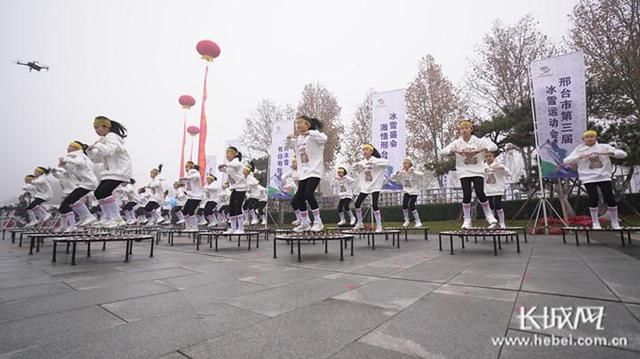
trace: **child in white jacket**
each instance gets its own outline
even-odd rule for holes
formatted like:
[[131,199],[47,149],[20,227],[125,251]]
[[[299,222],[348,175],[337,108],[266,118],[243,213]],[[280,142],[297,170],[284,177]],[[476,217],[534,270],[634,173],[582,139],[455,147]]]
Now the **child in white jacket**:
[[121,217],[116,199],[113,195],[113,191],[123,182],[127,182],[133,177],[133,173],[130,156],[124,146],[124,140],[127,136],[127,132],[126,128],[116,121],[111,120],[104,116],[97,116],[94,121],[94,130],[100,137],[94,144],[88,147],[87,153],[93,162],[97,163],[101,163],[101,170],[99,176],[100,182],[94,193],[99,203],[104,219],[100,221],[101,225],[112,228],[126,224]]
[[257,207],[258,201],[260,195],[258,189],[260,185],[258,180],[254,177],[255,165],[251,162],[245,166],[243,170],[247,184],[248,189],[246,193],[246,199],[243,204],[244,222],[245,226],[250,224],[254,225],[260,222],[259,221],[255,211]]
[[499,228],[506,228],[504,213],[501,203],[502,196],[504,195],[506,178],[509,174],[509,170],[504,166],[495,160],[495,156],[494,152],[485,152],[485,192],[491,209],[497,213]]
[[162,163],[150,171],[150,182],[144,187],[150,192],[149,199],[144,209],[147,217],[150,218],[149,224],[152,225],[156,224],[160,225],[165,221],[161,214],[160,209],[161,205],[164,201],[165,181],[161,174],[163,166]]
[[210,174],[206,177],[207,184],[205,185],[206,197],[207,200],[205,204],[204,211],[205,218],[207,219],[209,228],[218,225],[219,221],[216,215],[216,208],[219,202],[219,196],[222,190],[221,186],[214,175]]
[[620,229],[617,204],[613,194],[612,179],[613,168],[609,157],[618,158],[625,158],[627,153],[608,144],[601,144],[597,142],[597,132],[593,130],[588,130],[583,133],[583,144],[578,145],[564,160],[564,164],[569,164],[577,166],[578,174],[579,178],[586,188],[589,198],[589,206],[593,229],[601,229],[598,217],[598,186],[608,207],[608,212],[612,229]]
[[463,201],[462,205],[463,211],[464,221],[462,225],[462,229],[468,229],[472,228],[471,212],[471,205],[472,189],[474,189],[490,228],[496,228],[497,222],[493,215],[484,190],[484,155],[486,151],[492,152],[497,150],[497,146],[490,140],[485,138],[479,138],[473,135],[473,125],[471,121],[464,120],[459,123],[459,127],[460,137],[445,147],[441,152],[445,155],[455,155],[456,161],[456,171],[460,180],[463,192]]
[[201,184],[200,169],[198,165],[191,161],[187,161],[185,165],[185,172],[186,170],[185,178],[179,179],[184,185],[187,196],[187,200],[183,207],[182,212],[184,216],[185,229],[189,231],[198,231],[198,219],[196,215],[196,211],[198,208],[200,203],[204,197],[204,193]]
[[403,196],[403,215],[404,221],[402,225],[404,228],[410,225],[409,212],[413,213],[416,228],[422,227],[422,223],[418,212],[415,206],[420,189],[418,185],[424,176],[424,173],[415,169],[411,160],[407,158],[403,162],[403,168],[395,173],[391,178],[391,180],[402,185],[404,193]]
[[338,196],[339,199],[338,208],[339,221],[336,226],[343,226],[347,224],[345,217],[345,213],[349,216],[351,225],[355,225],[356,220],[350,209],[349,205],[352,200],[354,191],[355,181],[352,177],[348,176],[346,168],[342,167],[338,167],[336,172],[337,176],[332,179],[331,184],[333,189],[334,195]]
[[291,200],[291,205],[297,219],[291,223],[295,226],[299,226],[301,222],[301,217],[298,205],[299,205],[299,200],[297,196],[297,192],[299,181],[299,175],[297,169],[297,159],[293,156],[291,163],[291,168],[283,174],[282,179],[284,186],[285,190],[289,193],[294,193],[294,194]]
[[[294,149],[298,163],[299,183],[296,194],[301,222],[298,226],[294,228],[294,232],[301,232],[310,230],[316,232],[322,231],[324,227],[320,214],[319,206],[315,197],[315,192],[318,187],[324,171],[324,148],[327,141],[327,135],[321,132],[323,124],[317,119],[302,115],[297,118],[295,122],[297,135],[293,134],[288,135],[287,140],[287,147]],[[307,201],[313,213],[314,220],[311,226],[307,211]]]
[[[98,185],[98,180],[93,171],[93,164],[86,154],[87,145],[77,141],[73,141],[67,146],[67,155],[59,159],[58,168],[54,171],[66,180],[61,180],[61,184],[65,181],[71,182],[62,188],[70,186],[71,190],[64,199],[61,204],[59,209],[63,222],[66,231],[72,231],[76,230],[76,225],[84,226],[93,223],[97,220],[90,212],[82,198],[96,189]],[[80,221],[76,223],[75,213],[77,214]]]
[[53,190],[49,178],[50,170],[44,167],[39,166],[34,171],[34,175],[26,178],[31,186],[32,192],[31,192],[33,199],[27,208],[27,212],[31,220],[26,226],[34,226],[44,222],[51,218],[51,214],[44,208],[42,204],[50,200],[53,195]]
[[226,163],[219,165],[218,169],[222,172],[226,173],[228,177],[227,179],[231,193],[229,199],[229,212],[230,228],[225,233],[244,234],[244,221],[242,207],[248,188],[246,179],[243,173],[242,154],[236,147],[231,146],[226,149],[225,153]]
[[364,159],[354,164],[353,169],[359,173],[359,182],[360,192],[355,203],[357,222],[354,227],[355,230],[364,229],[362,209],[362,203],[370,193],[372,197],[372,206],[376,225],[375,232],[383,232],[381,213],[378,206],[379,196],[384,183],[384,176],[388,162],[388,159],[383,159],[377,149],[372,144],[364,144],[362,148]]

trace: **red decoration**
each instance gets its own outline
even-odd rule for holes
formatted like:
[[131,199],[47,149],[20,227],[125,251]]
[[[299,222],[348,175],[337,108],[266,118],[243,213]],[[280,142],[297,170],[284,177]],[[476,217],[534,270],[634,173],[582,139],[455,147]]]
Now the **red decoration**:
[[214,42],[210,40],[203,40],[198,42],[196,48],[197,52],[201,55],[202,59],[206,60],[206,61],[210,62],[214,59],[220,55],[220,47]]
[[179,97],[178,101],[181,106],[185,109],[189,109],[193,106],[194,106],[196,102],[194,98],[192,96],[188,95],[183,95]]
[[187,127],[187,132],[191,135],[193,136],[198,135],[198,134],[200,131],[199,127],[195,126],[191,126]]

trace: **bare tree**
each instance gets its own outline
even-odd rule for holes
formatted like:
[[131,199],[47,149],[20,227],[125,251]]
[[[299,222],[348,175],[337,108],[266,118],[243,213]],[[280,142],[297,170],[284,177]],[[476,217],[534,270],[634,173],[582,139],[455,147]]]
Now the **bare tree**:
[[361,146],[365,143],[371,143],[372,102],[373,90],[368,91],[364,100],[357,107],[354,118],[348,126],[348,130],[344,133],[341,150],[346,162],[350,165],[362,159],[362,155]]
[[551,56],[557,53],[556,47],[549,39],[536,28],[537,24],[532,15],[527,15],[510,27],[497,20],[492,29],[483,39],[482,44],[475,49],[475,57],[470,60],[470,72],[467,73],[466,84],[478,101],[493,113],[502,112],[506,109],[513,110],[529,101],[530,90],[527,70],[530,63],[535,60]]
[[294,115],[294,109],[290,106],[279,106],[268,100],[264,99],[257,105],[255,110],[245,120],[245,126],[243,130],[242,143],[251,150],[266,155],[269,153],[269,149],[271,142],[273,122],[288,119],[292,119]]
[[591,92],[597,96],[590,96],[590,113],[601,118],[618,119],[622,117],[633,116],[637,120],[640,116],[640,0],[581,0],[574,8],[570,17],[573,26],[570,30],[570,43],[572,47],[582,50],[585,55]]
[[328,137],[327,143],[325,144],[324,155],[325,166],[329,168],[333,167],[336,155],[340,150],[340,137],[344,131],[344,127],[341,123],[340,116],[341,109],[334,95],[322,85],[318,83],[305,85],[302,94],[302,98],[299,103],[297,110],[297,115],[305,115],[319,119],[323,123],[324,127],[323,131]]
[[[456,120],[464,113],[465,107],[454,85],[444,76],[441,66],[435,62],[433,56],[427,55],[421,59],[416,77],[406,90],[405,96],[407,111],[408,154],[414,158],[416,163],[429,164],[437,164],[444,160],[440,150],[456,137]],[[441,176],[438,184],[443,185]]]

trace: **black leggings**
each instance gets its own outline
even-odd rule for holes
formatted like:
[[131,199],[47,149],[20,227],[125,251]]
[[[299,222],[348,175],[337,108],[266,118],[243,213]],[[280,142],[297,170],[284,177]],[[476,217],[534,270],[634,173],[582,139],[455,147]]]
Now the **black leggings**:
[[315,194],[314,193],[320,182],[320,178],[311,177],[304,180],[299,181],[298,191],[297,189],[296,195],[298,199],[298,206],[300,211],[306,211],[307,209],[306,202],[308,202],[311,209],[313,210],[318,209],[318,204],[315,198]]
[[468,177],[460,179],[463,191],[463,203],[467,204],[471,203],[472,191],[472,185],[475,190],[476,196],[480,202],[486,202],[487,198],[484,192],[484,178],[479,176],[475,177]]
[[264,210],[267,204],[267,202],[265,201],[258,201],[255,206],[254,209],[258,212],[259,216],[265,215],[264,214]]
[[614,197],[612,183],[611,181],[603,181],[601,182],[586,183],[585,185],[589,199],[589,207],[598,207],[598,188],[599,186],[605,202],[609,207],[614,207],[618,205]]
[[242,214],[242,206],[245,198],[246,192],[244,191],[240,191],[232,190],[231,197],[230,195],[229,214],[231,216],[238,216]]
[[[378,211],[379,210],[378,203],[380,193],[381,192],[377,191],[371,194],[372,196],[372,206],[374,211]],[[369,195],[366,193],[359,193],[355,203],[355,207],[356,209],[360,209],[363,202],[366,198]]]
[[246,210],[250,210],[255,209],[258,203],[258,199],[256,198],[249,198],[244,201],[243,209]]
[[97,187],[94,192],[96,199],[100,200],[105,198],[111,196],[115,188],[116,188],[123,182],[121,181],[108,179],[106,180],[102,180]]
[[407,193],[404,193],[403,198],[403,209],[408,209],[412,211],[416,209],[415,205],[417,200],[417,195],[411,195]]
[[37,206],[45,202],[47,202],[46,201],[40,198],[35,198],[29,205],[27,208],[27,210],[31,210]]
[[221,206],[218,212],[221,214],[228,214],[229,212],[229,205],[224,205],[222,206]]
[[501,210],[502,208],[501,201],[502,197],[501,195],[497,195],[495,196],[488,196],[487,198],[489,202],[490,208],[493,210]]
[[299,197],[297,191],[292,198],[291,203],[291,205],[294,211],[298,211],[299,209]]
[[195,211],[198,207],[201,200],[197,199],[188,199],[184,206],[182,211],[185,216],[190,216],[194,215]]
[[160,207],[160,206],[157,202],[153,201],[149,201],[144,208],[146,212],[151,212]]
[[212,215],[217,205],[218,204],[214,201],[209,201],[205,203],[204,214],[207,216]]
[[83,188],[76,188],[67,196],[63,200],[59,207],[59,213],[64,214],[71,212],[72,210],[70,206],[78,201],[83,197],[91,191]]
[[346,215],[348,213],[350,209],[349,206],[352,199],[350,198],[341,198],[338,204],[338,213],[343,212],[343,210]]
[[128,211],[133,210],[137,203],[132,201],[128,202],[121,208],[125,211]]

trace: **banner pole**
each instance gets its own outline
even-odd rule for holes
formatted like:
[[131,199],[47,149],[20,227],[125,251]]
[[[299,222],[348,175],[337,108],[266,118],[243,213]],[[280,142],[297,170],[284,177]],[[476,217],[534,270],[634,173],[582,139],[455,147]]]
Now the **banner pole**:
[[[536,156],[538,167],[538,175],[539,185],[541,189],[542,193],[542,208],[544,223],[544,231],[547,236],[549,233],[548,228],[548,221],[546,205],[546,195],[543,183],[542,174],[542,169],[540,157],[540,147],[538,135],[537,118],[536,119],[535,103],[533,85],[533,79],[531,75],[531,71],[529,66],[528,72],[530,92],[531,109],[533,122],[534,126],[534,135],[536,147]],[[534,227],[537,223],[537,219],[534,225]]]

